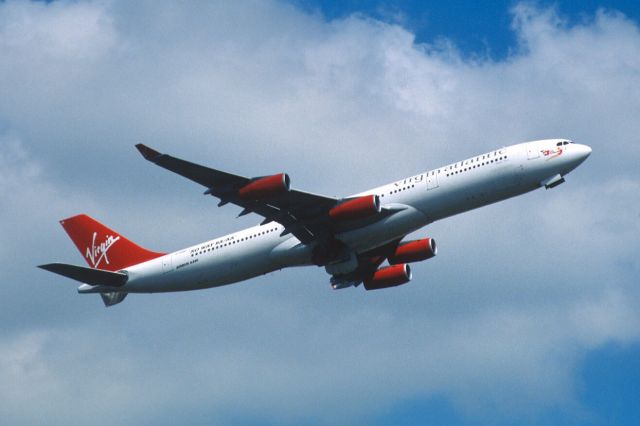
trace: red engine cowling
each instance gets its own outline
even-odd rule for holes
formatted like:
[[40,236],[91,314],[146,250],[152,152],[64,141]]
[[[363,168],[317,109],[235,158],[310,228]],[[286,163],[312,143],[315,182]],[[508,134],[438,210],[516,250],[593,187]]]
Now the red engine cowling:
[[390,266],[378,269],[372,276],[364,280],[364,286],[366,290],[371,290],[387,288],[397,286],[408,283],[412,277],[410,266],[407,264]]
[[378,195],[367,195],[346,201],[333,208],[329,211],[329,216],[333,219],[339,221],[346,221],[350,220],[363,219],[381,211],[381,207],[380,200]]
[[243,199],[262,199],[274,197],[290,190],[290,177],[285,173],[281,173],[275,175],[263,177],[247,184],[238,191],[239,197]]
[[403,243],[400,244],[392,255],[388,257],[389,264],[394,265],[404,263],[422,261],[434,257],[437,253],[437,248],[435,240],[431,238],[426,238],[424,239],[416,240]]

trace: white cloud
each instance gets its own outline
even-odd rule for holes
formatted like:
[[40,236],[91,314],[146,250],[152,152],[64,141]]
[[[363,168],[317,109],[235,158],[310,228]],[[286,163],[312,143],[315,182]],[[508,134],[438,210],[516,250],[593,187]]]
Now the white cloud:
[[3,24],[1,38],[3,47],[29,55],[33,54],[46,56],[47,61],[65,59],[78,63],[103,54],[115,43],[111,20],[105,9],[88,4],[79,3],[73,4],[31,4],[26,7],[18,2],[9,2],[3,8]]
[[[452,44],[416,45],[410,31],[358,15],[331,22],[277,2],[200,5],[198,11],[181,4],[110,2],[56,2],[52,4],[9,2],[0,5],[0,230],[10,243],[0,247],[6,273],[0,316],[8,331],[0,340],[0,415],[37,424],[43,417],[59,423],[78,422],[164,423],[184,410],[213,419],[263,418],[277,422],[366,420],[408,397],[443,395],[474,419],[485,419],[487,406],[499,416],[536,415],[548,408],[579,410],[575,393],[576,373],[586,352],[606,343],[637,342],[639,293],[633,286],[638,274],[638,135],[640,36],[637,25],[618,14],[600,11],[590,20],[570,27],[552,11],[523,6],[514,8],[514,28],[521,43],[505,61],[463,59]],[[98,298],[74,295],[73,284],[35,270],[34,265],[49,260],[80,261],[55,221],[84,210],[145,244],[165,251],[253,223],[255,218],[234,219],[234,207],[219,209],[192,184],[146,164],[131,147],[139,140],[173,154],[244,174],[261,174],[287,169],[297,187],[341,196],[499,146],[554,135],[570,137],[593,146],[593,156],[560,186],[434,224],[428,230],[441,244],[439,257],[415,268],[414,283],[385,293],[330,292],[324,271],[311,268],[285,271],[235,286],[196,293],[129,297],[123,305],[104,311]]]

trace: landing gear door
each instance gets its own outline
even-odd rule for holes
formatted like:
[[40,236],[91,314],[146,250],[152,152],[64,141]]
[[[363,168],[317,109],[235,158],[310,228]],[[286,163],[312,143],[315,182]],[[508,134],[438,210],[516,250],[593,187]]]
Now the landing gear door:
[[437,175],[436,171],[432,171],[427,173],[427,190],[435,189],[439,186],[438,181]]
[[528,160],[535,159],[539,157],[540,153],[535,144],[533,143],[528,143],[527,145],[526,143],[527,151],[527,158]]

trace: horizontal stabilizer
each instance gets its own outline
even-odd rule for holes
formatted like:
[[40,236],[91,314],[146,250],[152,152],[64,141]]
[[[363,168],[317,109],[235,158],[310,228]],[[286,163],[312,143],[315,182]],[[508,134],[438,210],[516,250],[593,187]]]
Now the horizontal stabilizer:
[[39,268],[85,283],[94,286],[99,285],[117,287],[123,286],[127,281],[128,277],[125,273],[106,271],[107,270],[95,269],[74,265],[59,263],[52,263],[50,264],[40,265]]

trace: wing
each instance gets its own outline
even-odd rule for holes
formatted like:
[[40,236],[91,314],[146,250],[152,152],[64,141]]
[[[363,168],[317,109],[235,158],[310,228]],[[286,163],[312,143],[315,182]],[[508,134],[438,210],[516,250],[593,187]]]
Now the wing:
[[373,274],[388,257],[392,255],[395,250],[404,236],[403,237],[376,248],[360,254],[357,256],[358,266],[354,271],[343,275],[332,275],[330,281],[331,285],[334,290],[341,289],[353,286],[357,287],[369,276]]
[[[291,233],[304,243],[325,237],[333,231],[328,212],[343,200],[335,198],[287,188],[287,190],[262,197],[242,197],[242,189],[253,183],[257,183],[271,177],[262,177],[250,178],[221,171],[196,164],[158,152],[142,144],[135,145],[145,159],[159,166],[183,176],[206,187],[205,194],[214,196],[220,199],[219,207],[228,203],[237,205],[243,208],[239,216],[251,213],[256,213],[264,217],[263,224],[273,221],[280,223],[286,228],[283,234]],[[272,176],[281,178],[288,184],[288,176],[284,174]]]

